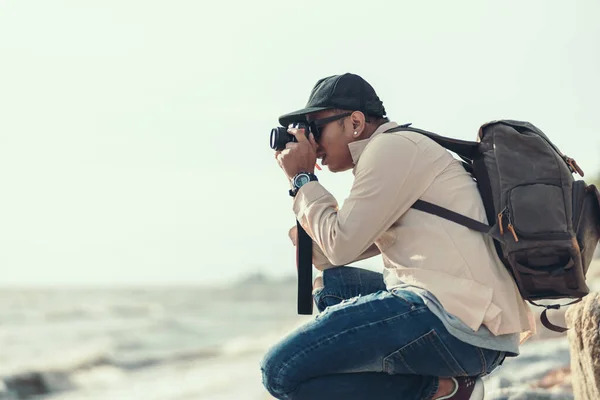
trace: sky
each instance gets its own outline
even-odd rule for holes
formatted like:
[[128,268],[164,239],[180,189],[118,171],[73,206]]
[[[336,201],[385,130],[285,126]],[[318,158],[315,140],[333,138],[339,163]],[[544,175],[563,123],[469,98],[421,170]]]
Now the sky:
[[[280,115],[303,107],[314,84],[322,77],[349,72],[363,76],[375,88],[392,120],[457,138],[474,140],[479,126],[487,121],[506,118],[530,121],[544,131],[563,152],[575,158],[589,176],[600,172],[600,137],[597,118],[600,101],[600,2],[595,0],[557,1],[314,1],[157,1],[125,0],[29,1],[1,0],[0,5],[0,211],[0,286],[222,284],[256,272],[277,276],[295,275],[295,253],[286,233],[295,223],[286,179],[276,163],[267,140]],[[336,174],[320,171],[318,180],[343,203],[352,182],[351,172]],[[380,269],[380,259],[368,259],[358,265]]]

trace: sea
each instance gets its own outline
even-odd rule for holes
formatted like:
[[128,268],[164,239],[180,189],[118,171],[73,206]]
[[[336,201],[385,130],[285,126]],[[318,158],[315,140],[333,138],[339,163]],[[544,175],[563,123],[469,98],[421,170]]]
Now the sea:
[[[199,400],[273,400],[262,384],[260,362],[266,351],[292,330],[311,320],[313,316],[297,315],[297,281],[295,277],[276,279],[257,274],[228,285],[214,286],[103,288],[0,288],[0,400]],[[591,291],[600,291],[600,260],[596,260],[587,274]],[[534,357],[518,357],[519,362],[546,371],[557,366],[535,360],[537,346],[532,352]],[[556,339],[545,329],[539,328],[537,339]],[[556,365],[568,362],[568,342],[566,357],[559,357]],[[531,346],[541,341],[543,348],[545,340],[532,340]],[[521,349],[527,353],[529,342]],[[505,384],[490,382],[491,387]],[[553,322],[564,324],[553,316]]]
[[214,287],[90,288],[0,289],[0,400],[30,399],[61,400],[95,399],[184,400],[193,399],[216,400],[234,399],[257,400],[272,399],[262,385],[259,363],[264,353],[287,333],[312,318],[297,314],[297,290],[295,278],[271,279],[259,274],[229,285]]

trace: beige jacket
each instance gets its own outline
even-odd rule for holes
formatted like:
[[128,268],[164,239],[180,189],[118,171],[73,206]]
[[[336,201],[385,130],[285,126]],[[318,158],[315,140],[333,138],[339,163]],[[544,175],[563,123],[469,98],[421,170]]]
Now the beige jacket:
[[521,343],[536,331],[533,313],[520,295],[512,278],[498,257],[490,237],[439,217],[410,208],[416,200],[422,199],[486,223],[487,219],[482,201],[473,179],[450,153],[426,136],[412,132],[382,133],[399,125],[391,122],[381,125],[370,138],[349,144],[355,166],[353,171],[355,178],[350,194],[340,210],[336,199],[318,182],[310,182],[301,188],[294,200],[293,207],[299,221],[316,243],[313,262],[319,270],[344,265],[379,254],[383,257],[385,282],[388,290],[403,283],[423,288],[435,295],[447,312],[457,317],[475,331],[483,324],[495,335],[521,333]]

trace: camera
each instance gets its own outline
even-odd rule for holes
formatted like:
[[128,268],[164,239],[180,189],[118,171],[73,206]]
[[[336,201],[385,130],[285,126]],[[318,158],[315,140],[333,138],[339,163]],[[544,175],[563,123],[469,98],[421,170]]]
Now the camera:
[[[298,142],[295,136],[290,134],[287,132],[288,128],[282,127],[278,127],[271,130],[270,139],[270,145],[271,149],[276,150],[283,150],[286,148],[286,144],[290,142]],[[301,123],[294,123],[291,128],[303,129],[307,137],[310,132],[310,127],[308,124],[300,122]]]

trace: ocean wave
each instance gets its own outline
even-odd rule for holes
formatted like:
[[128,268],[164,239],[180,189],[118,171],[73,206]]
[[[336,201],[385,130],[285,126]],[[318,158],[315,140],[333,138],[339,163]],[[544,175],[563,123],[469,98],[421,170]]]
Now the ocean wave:
[[30,365],[13,368],[11,372],[4,368],[5,375],[0,376],[0,400],[24,399],[29,397],[73,390],[101,382],[105,384],[125,378],[128,373],[142,369],[186,362],[203,362],[209,360],[237,358],[266,351],[275,342],[294,326],[284,329],[257,336],[238,336],[218,346],[204,347],[174,351],[150,352],[117,352],[103,344],[85,349],[72,349],[53,358],[49,357]]

